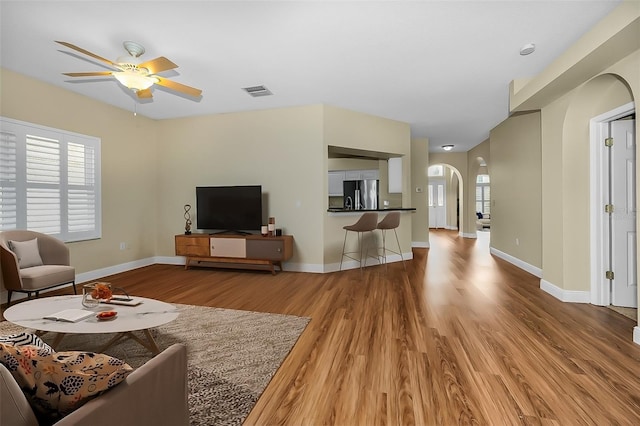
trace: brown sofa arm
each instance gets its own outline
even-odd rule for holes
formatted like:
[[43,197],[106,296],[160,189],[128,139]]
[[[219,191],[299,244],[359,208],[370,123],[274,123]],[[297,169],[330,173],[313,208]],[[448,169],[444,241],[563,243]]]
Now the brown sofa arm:
[[138,368],[114,388],[92,400],[59,421],[54,425],[89,425],[93,426],[158,425],[177,426],[189,424],[187,372],[187,358],[186,345],[174,344]]
[[10,290],[22,290],[22,283],[19,271],[18,261],[16,255],[0,240],[0,269],[2,273],[2,281],[5,289]]

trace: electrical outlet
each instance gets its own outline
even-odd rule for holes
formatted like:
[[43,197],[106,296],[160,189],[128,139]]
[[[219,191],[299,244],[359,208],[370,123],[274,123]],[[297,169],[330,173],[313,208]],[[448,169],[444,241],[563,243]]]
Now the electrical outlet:
[[120,250],[125,250],[126,248],[126,244],[125,242],[121,242],[119,246]]
[[516,238],[515,240],[516,246],[519,246],[519,238]]

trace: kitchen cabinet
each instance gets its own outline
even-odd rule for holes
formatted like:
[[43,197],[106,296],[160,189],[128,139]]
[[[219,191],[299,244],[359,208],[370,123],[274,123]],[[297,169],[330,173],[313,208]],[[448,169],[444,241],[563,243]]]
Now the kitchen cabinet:
[[360,173],[360,180],[367,179],[379,179],[379,171],[380,170],[377,169],[373,170],[361,170]]
[[379,179],[379,169],[372,169],[370,170],[355,170],[333,171],[328,171],[328,196],[343,196],[343,181],[348,180],[378,179]]
[[343,182],[345,179],[345,171],[329,171],[328,176],[328,196],[343,196]]
[[402,157],[395,157],[393,158],[389,158],[388,163],[388,191],[390,194],[397,193],[402,193]]

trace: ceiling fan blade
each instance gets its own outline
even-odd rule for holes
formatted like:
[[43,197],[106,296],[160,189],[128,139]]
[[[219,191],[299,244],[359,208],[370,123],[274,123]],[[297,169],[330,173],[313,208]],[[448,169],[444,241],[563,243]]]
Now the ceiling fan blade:
[[198,89],[178,83],[171,80],[160,77],[154,75],[153,78],[157,79],[157,84],[168,88],[177,91],[187,94],[191,96],[196,97],[200,96],[203,90]]
[[138,98],[152,98],[152,94],[151,89],[144,89],[146,90],[141,90],[137,91],[137,94]]
[[139,64],[137,68],[144,68],[148,69],[150,74],[155,74],[164,71],[177,68],[179,66],[174,63],[165,57],[159,57],[152,60]]
[[55,42],[65,46],[89,56],[99,60],[113,67],[117,67],[117,65],[111,61],[105,58],[99,56],[93,53],[72,44],[67,42],[59,41]]
[[79,77],[100,76],[106,76],[111,75],[114,73],[109,71],[108,71],[105,71],[101,72],[84,72],[68,73],[64,73],[62,74],[71,77]]

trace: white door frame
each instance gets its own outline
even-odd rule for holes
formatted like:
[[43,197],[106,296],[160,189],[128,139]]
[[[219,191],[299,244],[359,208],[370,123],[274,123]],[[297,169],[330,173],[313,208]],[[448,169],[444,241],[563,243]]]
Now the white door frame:
[[[433,190],[432,197],[433,205],[428,207],[430,208],[429,213],[429,228],[436,229],[447,229],[447,205],[446,198],[448,185],[446,177],[434,176],[429,178],[427,189],[432,186]],[[442,185],[443,191],[443,206],[438,206],[438,186]],[[439,215],[441,215],[443,220],[442,224],[439,223]],[[435,226],[431,227],[432,221]]]
[[[612,300],[608,283],[604,278],[605,270],[609,266],[605,265],[604,247],[606,243],[605,215],[603,197],[607,190],[607,178],[604,174],[606,170],[605,163],[607,157],[604,142],[605,135],[608,135],[608,123],[635,112],[635,102],[631,102],[595,117],[590,120],[590,236],[590,285],[591,303],[595,305],[608,306]],[[639,164],[636,160],[636,169]]]

